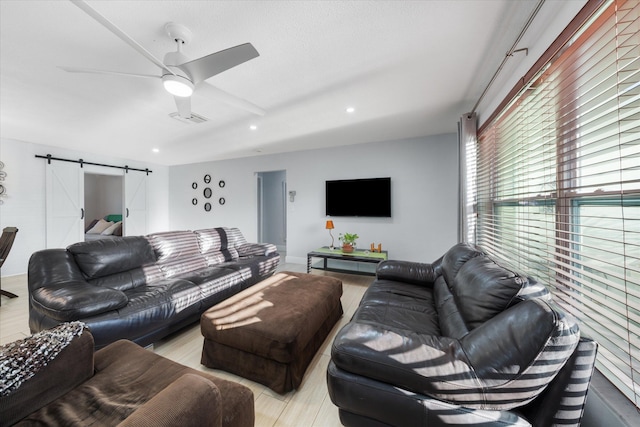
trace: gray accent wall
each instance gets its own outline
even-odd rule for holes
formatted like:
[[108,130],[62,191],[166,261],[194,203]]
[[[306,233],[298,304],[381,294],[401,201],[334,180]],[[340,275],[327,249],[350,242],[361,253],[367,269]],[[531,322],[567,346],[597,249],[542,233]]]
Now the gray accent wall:
[[[358,246],[362,247],[382,243],[383,249],[388,250],[391,258],[427,262],[435,260],[457,242],[457,193],[458,183],[457,134],[446,134],[420,138],[372,143],[216,161],[170,167],[169,192],[169,219],[171,229],[194,229],[223,226],[238,227],[249,241],[257,241],[257,177],[260,172],[286,170],[287,191],[296,191],[295,201],[291,202],[287,196],[287,262],[306,264],[306,252],[331,243],[329,232],[325,228],[325,180],[383,177],[391,177],[392,218],[371,218],[333,217],[335,228],[333,232],[337,246],[339,234],[346,232],[359,234]],[[200,197],[204,174],[212,175],[213,201],[223,196],[227,202],[222,206],[215,203],[210,213],[204,210],[200,202],[194,206],[191,198]],[[217,186],[219,179],[225,181],[224,189]],[[192,182],[198,182],[198,190],[192,190]]]

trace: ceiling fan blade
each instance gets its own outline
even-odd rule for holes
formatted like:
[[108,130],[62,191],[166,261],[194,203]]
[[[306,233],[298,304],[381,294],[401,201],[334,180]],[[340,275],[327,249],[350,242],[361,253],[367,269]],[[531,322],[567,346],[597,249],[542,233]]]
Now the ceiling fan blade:
[[265,115],[266,111],[254,104],[248,101],[230,94],[205,82],[202,82],[196,86],[194,93],[200,95],[218,100],[230,105],[250,112],[261,116]]
[[143,47],[97,11],[90,6],[85,0],[69,0],[98,22],[129,45],[156,65],[169,73],[174,74],[170,69],[152,54]]
[[178,113],[182,118],[188,119],[192,117],[191,110],[191,97],[182,97],[174,96],[175,102],[177,107]]
[[177,67],[186,72],[191,77],[194,84],[201,82],[213,76],[243,63],[259,56],[259,54],[250,42],[207,55],[203,57],[182,64]]
[[62,70],[73,73],[86,73],[99,74],[116,75],[120,75],[132,77],[149,78],[160,79],[161,77],[157,75],[140,74],[120,72],[117,71],[103,70],[89,68],[77,67],[57,66]]

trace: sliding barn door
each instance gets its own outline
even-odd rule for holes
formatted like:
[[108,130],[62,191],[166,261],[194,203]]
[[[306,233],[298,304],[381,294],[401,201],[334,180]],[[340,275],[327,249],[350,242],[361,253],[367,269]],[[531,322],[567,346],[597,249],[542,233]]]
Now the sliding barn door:
[[54,162],[46,165],[46,248],[64,248],[69,245],[84,240],[84,170],[76,163]]
[[124,174],[125,190],[125,202],[124,235],[128,236],[141,235],[147,234],[147,177],[145,173],[135,172],[129,172]]

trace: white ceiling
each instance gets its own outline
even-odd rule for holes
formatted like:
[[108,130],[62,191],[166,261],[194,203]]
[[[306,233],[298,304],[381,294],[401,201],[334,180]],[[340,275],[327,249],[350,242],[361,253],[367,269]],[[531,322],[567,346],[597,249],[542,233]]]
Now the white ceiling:
[[[70,66],[159,75],[160,69],[68,1],[0,1],[0,137],[168,165],[378,141],[385,141],[454,132],[460,115],[471,110],[536,5],[535,0],[360,1],[88,1],[91,5],[159,59],[175,47],[162,28],[169,21],[185,24],[193,33],[193,40],[182,51],[192,59],[250,41],[261,56],[207,80],[215,86],[264,108],[268,113],[261,117],[194,93],[192,111],[210,120],[202,124],[185,124],[169,117],[176,109],[173,99],[162,87],[160,81],[118,76],[67,73],[56,66]],[[357,109],[350,115],[344,111],[349,105]]]

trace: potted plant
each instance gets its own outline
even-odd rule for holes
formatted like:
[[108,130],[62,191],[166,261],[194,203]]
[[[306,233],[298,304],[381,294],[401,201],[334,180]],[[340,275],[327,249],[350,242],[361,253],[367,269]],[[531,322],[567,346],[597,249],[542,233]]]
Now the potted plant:
[[356,234],[346,233],[342,234],[342,232],[339,236],[339,239],[342,243],[342,251],[346,253],[350,253],[354,252],[356,239],[360,237]]

